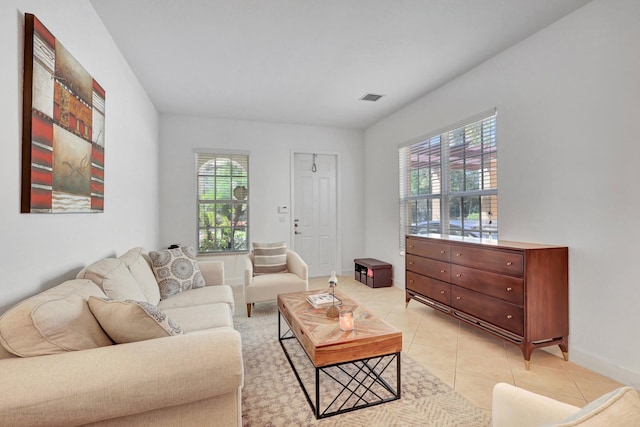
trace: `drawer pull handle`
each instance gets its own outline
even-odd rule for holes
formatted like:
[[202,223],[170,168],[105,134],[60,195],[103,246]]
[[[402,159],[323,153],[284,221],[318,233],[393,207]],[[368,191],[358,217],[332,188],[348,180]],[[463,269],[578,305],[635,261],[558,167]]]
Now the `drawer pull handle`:
[[457,295],[456,300],[461,300],[461,298],[462,297],[458,296]]
[[508,266],[512,266],[513,264],[513,262],[507,262],[506,265]]
[[457,276],[458,278],[462,276],[462,275],[463,274],[460,273],[456,274],[456,278]]
[[409,265],[413,265],[413,261],[411,261],[410,260]]
[[414,283],[414,281],[415,280],[411,279],[410,278],[409,283]]
[[440,270],[441,273],[445,273],[447,271],[443,269]]
[[457,258],[458,257],[462,256],[462,253],[456,253]]
[[409,248],[412,249],[414,248],[414,245],[409,245]]
[[513,317],[513,316],[509,314],[510,315],[505,316],[508,318],[506,319],[512,319]]
[[441,289],[440,294],[445,294],[445,292],[446,291],[442,290]]
[[506,290],[507,291],[509,292],[512,291],[512,287],[507,287]]
[[445,254],[447,252],[445,250],[441,250],[440,252],[441,254]]

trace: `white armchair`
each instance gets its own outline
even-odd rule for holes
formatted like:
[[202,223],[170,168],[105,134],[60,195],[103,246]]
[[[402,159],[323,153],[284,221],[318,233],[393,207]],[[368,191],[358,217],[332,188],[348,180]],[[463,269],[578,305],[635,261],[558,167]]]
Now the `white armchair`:
[[492,419],[493,427],[520,427],[553,426],[562,427],[579,426],[590,427],[603,426],[630,427],[640,425],[640,398],[637,391],[630,387],[621,387],[604,395],[590,403],[582,409],[505,383],[498,383],[493,388]]
[[246,259],[244,285],[244,297],[247,308],[248,317],[251,317],[251,308],[253,304],[262,302],[273,301],[277,299],[277,295],[281,293],[304,291],[308,290],[308,266],[296,252],[287,249],[287,273],[277,273],[265,274],[254,276],[254,253],[249,253]]

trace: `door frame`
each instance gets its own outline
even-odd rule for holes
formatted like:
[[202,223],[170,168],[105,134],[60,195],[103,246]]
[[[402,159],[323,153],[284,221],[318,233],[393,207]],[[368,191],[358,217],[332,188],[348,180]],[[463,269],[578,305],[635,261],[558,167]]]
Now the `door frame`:
[[290,152],[290,213],[290,239],[292,250],[296,251],[295,244],[294,226],[295,212],[295,155],[299,154],[308,155],[314,155],[312,154],[335,156],[336,162],[335,180],[336,192],[336,248],[336,261],[335,270],[338,275],[343,275],[343,265],[342,254],[343,250],[342,235],[342,186],[340,185],[342,178],[342,170],[341,153],[336,151],[324,151],[298,150],[292,149]]

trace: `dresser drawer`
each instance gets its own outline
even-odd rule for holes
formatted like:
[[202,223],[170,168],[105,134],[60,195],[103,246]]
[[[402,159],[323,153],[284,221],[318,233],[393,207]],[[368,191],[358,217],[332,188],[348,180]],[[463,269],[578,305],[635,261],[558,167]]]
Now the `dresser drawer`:
[[524,270],[524,259],[522,253],[491,249],[481,248],[475,248],[467,246],[455,245],[451,245],[451,262],[460,265],[482,269],[504,274],[522,277]]
[[451,306],[475,317],[486,321],[520,336],[524,336],[524,308],[466,289],[455,286],[451,286]]
[[448,305],[450,304],[450,291],[451,287],[450,284],[434,279],[416,274],[411,272],[406,272],[406,284],[407,290],[413,291],[431,299]]
[[406,255],[406,269],[410,271],[431,277],[440,280],[448,282],[451,278],[450,273],[451,264],[443,261],[439,261],[427,258],[424,258],[413,255]]
[[406,243],[406,250],[407,254],[412,254],[448,262],[450,261],[450,244],[436,242],[408,237]]
[[472,290],[504,300],[519,305],[523,305],[524,301],[524,293],[523,278],[503,275],[453,264],[451,264],[451,283]]

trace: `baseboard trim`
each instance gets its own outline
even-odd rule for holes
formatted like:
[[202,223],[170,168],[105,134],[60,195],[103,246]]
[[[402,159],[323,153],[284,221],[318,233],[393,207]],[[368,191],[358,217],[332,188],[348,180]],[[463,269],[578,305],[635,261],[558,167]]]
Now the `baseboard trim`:
[[621,383],[635,388],[640,390],[640,372],[635,371],[619,366],[614,363],[584,350],[571,346],[569,352],[570,360],[577,364]]

